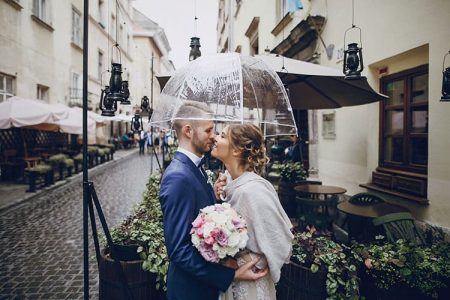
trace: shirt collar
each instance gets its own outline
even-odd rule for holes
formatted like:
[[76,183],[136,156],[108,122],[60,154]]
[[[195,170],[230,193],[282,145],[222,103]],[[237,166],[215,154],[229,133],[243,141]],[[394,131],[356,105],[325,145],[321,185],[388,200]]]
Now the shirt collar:
[[203,157],[199,157],[195,154],[183,148],[179,147],[178,146],[177,151],[184,154],[193,162],[195,166],[198,166],[202,158]]

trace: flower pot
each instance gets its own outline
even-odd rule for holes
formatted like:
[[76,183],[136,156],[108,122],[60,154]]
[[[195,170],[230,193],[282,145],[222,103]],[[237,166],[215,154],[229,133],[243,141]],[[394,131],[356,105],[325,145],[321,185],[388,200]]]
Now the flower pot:
[[310,269],[291,261],[289,264],[285,264],[281,271],[281,275],[280,280],[276,287],[277,291],[277,300],[314,300],[325,299],[327,298],[326,285],[326,272],[319,272],[313,273]]
[[[134,261],[121,261],[120,263],[126,278],[134,300],[146,299],[163,300],[167,299],[165,292],[156,290],[156,275],[142,269],[143,260],[136,260]],[[114,266],[114,261],[109,256],[108,249],[103,249],[101,252],[99,266],[99,300],[121,300],[127,298],[124,293],[120,277]]]
[[114,244],[114,247],[117,253],[119,260],[124,261],[130,261],[141,260],[141,259],[138,253],[137,254],[138,245],[126,245]]

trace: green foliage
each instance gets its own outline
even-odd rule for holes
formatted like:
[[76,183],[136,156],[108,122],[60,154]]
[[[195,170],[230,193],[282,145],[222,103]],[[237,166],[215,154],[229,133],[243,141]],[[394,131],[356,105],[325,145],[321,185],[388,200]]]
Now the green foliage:
[[402,240],[399,240],[394,243],[385,241],[384,237],[379,236],[377,242],[372,244],[366,245],[355,243],[351,247],[365,259],[366,273],[378,288],[387,290],[398,284],[402,284],[417,289],[424,294],[437,299],[437,289],[444,288],[450,283],[450,245],[443,242],[434,243],[432,246],[420,245]]
[[65,167],[70,168],[68,167],[73,167],[74,165],[74,160],[69,158],[67,158],[63,161],[65,166]]
[[281,164],[280,173],[281,179],[279,179],[283,182],[288,182],[293,183],[298,182],[304,180],[306,180],[306,172],[304,169],[304,165],[298,162],[294,163],[292,162],[288,162],[282,165]]
[[359,299],[359,278],[357,275],[357,267],[362,261],[361,257],[355,253],[347,246],[334,242],[327,236],[317,236],[317,233],[313,227],[310,231],[295,234],[294,238],[292,255],[291,260],[308,268],[314,273],[319,272],[326,272],[326,288],[329,299]]
[[152,174],[150,178],[143,196],[143,200],[140,205],[136,208],[133,214],[126,219],[118,226],[111,231],[112,238],[114,243],[126,245],[135,244],[139,245],[137,252],[143,260],[143,269],[157,275],[157,286],[158,290],[162,286],[166,291],[166,278],[168,269],[169,261],[164,241],[163,223],[162,213],[159,201],[160,181],[160,174]]

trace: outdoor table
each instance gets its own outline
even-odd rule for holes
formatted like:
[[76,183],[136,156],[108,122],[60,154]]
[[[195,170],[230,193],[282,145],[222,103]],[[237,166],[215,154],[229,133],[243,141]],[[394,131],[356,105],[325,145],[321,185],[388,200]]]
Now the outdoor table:
[[293,188],[298,193],[308,194],[312,196],[312,198],[316,199],[320,199],[321,194],[322,195],[324,196],[324,200],[328,199],[331,197],[333,197],[346,193],[347,190],[343,188],[334,186],[318,185],[310,184],[308,184],[304,185],[299,185]]
[[353,204],[348,201],[343,202],[338,204],[336,209],[348,215],[348,231],[349,239],[353,238],[360,241],[368,241],[372,239],[374,235],[374,229],[372,223],[372,219],[393,213],[406,212],[410,211],[406,208],[385,202],[369,204]]

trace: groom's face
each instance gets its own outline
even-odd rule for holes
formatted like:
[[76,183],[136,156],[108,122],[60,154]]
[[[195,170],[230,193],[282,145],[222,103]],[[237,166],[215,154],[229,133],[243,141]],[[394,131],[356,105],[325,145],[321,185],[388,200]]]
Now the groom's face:
[[214,125],[213,121],[200,120],[202,121],[196,121],[193,127],[193,135],[191,141],[192,145],[197,153],[203,154],[209,152],[214,143]]

